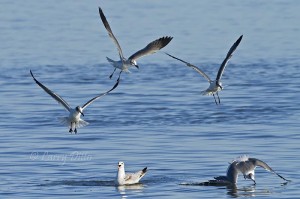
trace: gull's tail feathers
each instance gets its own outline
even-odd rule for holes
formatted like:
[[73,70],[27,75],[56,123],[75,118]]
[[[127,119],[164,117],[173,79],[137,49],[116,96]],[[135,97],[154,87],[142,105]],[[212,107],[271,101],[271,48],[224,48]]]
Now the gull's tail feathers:
[[[68,117],[60,117],[58,118],[59,122],[68,127],[71,128],[71,122],[70,122]],[[80,128],[88,125],[89,123],[81,119],[80,119],[78,123],[77,122],[75,128]]]
[[201,94],[204,95],[212,95],[216,93],[216,92],[204,90],[205,91],[201,91]]

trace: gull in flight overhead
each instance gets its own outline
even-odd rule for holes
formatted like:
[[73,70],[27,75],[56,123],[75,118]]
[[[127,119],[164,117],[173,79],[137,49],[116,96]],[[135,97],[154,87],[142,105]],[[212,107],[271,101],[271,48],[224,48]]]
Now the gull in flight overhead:
[[30,73],[36,83],[47,93],[52,97],[59,103],[69,112],[69,116],[65,117],[59,118],[63,124],[67,125],[70,128],[69,131],[71,134],[74,130],[75,135],[77,132],[77,128],[85,126],[89,124],[89,123],[81,119],[81,115],[84,116],[83,110],[87,107],[93,102],[101,97],[105,96],[107,94],[113,90],[118,86],[119,82],[119,79],[116,83],[111,89],[106,92],[102,93],[91,99],[82,106],[78,106],[74,109],[70,107],[68,103],[61,97],[60,96],[49,89],[37,80],[34,76],[31,70],[30,69]]
[[[215,80],[211,80],[207,74],[206,74],[200,69],[194,65],[191,64],[183,60],[171,55],[167,53],[166,54],[171,57],[180,61],[184,63],[189,67],[193,68],[195,70],[205,78],[207,79],[207,80],[210,84],[208,88],[204,91],[202,91],[202,94],[205,95],[213,95],[215,102],[217,105],[220,104],[220,99],[218,93],[220,91],[223,89],[221,81],[221,78],[225,68],[229,60],[232,56],[232,55],[240,43],[242,39],[243,35],[241,35],[238,39],[232,46],[229,50],[226,56],[219,69]],[[218,98],[218,102],[216,99],[215,94],[216,94]]]
[[134,66],[137,68],[139,68],[136,61],[138,59],[141,57],[154,53],[166,46],[173,38],[174,37],[165,36],[167,37],[162,37],[150,43],[144,48],[138,51],[132,55],[127,59],[123,56],[123,53],[120,45],[113,33],[107,20],[101,8],[99,6],[99,11],[100,17],[105,27],[108,32],[108,34],[113,41],[117,47],[120,59],[119,61],[115,61],[107,57],[107,60],[113,65],[114,69],[113,73],[109,76],[109,78],[113,78],[112,77],[117,68],[121,70],[119,74],[119,79],[121,74],[124,71],[130,73],[130,71],[128,70],[130,66]]
[[286,179],[277,173],[269,166],[264,162],[258,159],[254,158],[249,158],[248,156],[244,155],[239,157],[232,161],[229,166],[227,170],[227,174],[228,175],[224,176],[215,177],[215,180],[211,180],[206,183],[205,185],[227,184],[236,184],[238,179],[238,175],[241,173],[244,177],[244,179],[249,179],[253,181],[255,185],[256,184],[254,172],[257,166],[261,167],[270,172],[275,174],[279,177],[288,182],[289,180]]
[[121,186],[122,185],[128,185],[135,184],[139,183],[140,179],[143,178],[147,171],[147,167],[146,167],[142,170],[135,173],[125,173],[124,162],[119,162],[118,165],[118,171],[117,176],[115,181],[117,185]]

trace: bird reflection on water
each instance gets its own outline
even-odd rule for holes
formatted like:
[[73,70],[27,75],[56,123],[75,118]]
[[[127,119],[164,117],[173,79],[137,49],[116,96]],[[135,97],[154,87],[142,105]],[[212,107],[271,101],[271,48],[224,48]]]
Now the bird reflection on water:
[[126,198],[128,197],[128,193],[141,193],[144,188],[144,185],[140,183],[137,184],[130,185],[126,185],[118,186],[116,188],[119,193],[120,193],[121,197],[122,198]]
[[[257,188],[257,186],[256,185],[242,186],[239,187],[235,184],[217,183],[213,184],[209,182],[193,182],[191,183],[182,183],[179,185],[192,186],[202,186],[206,187],[210,186],[217,187],[217,189],[226,189],[227,191],[227,195],[228,195],[234,198],[241,197],[245,197],[262,196],[269,195],[276,191],[273,190],[277,190],[277,187],[273,187],[272,189],[267,187],[261,188]],[[283,182],[285,183],[281,183],[280,186],[284,186],[288,184],[288,182]]]

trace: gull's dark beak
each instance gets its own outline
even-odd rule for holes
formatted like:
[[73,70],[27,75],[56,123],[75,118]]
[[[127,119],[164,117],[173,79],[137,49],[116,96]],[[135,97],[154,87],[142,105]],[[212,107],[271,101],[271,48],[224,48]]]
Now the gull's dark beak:
[[77,110],[83,117],[84,115],[82,111],[84,110],[79,106],[77,106],[76,108],[76,112]]
[[79,111],[80,112],[82,116],[84,116],[83,112]]
[[223,88],[217,81],[216,85],[221,88],[222,91],[223,89]]
[[133,66],[134,66],[139,69],[139,65],[138,67],[136,60],[130,60],[130,64]]

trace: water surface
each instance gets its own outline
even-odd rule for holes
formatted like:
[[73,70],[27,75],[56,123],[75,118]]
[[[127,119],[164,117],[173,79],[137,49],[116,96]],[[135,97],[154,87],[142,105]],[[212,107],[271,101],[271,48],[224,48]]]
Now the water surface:
[[[60,198],[123,198],[223,198],[242,197],[299,198],[299,115],[299,86],[300,82],[299,67],[299,13],[300,3],[296,1],[215,1],[120,1],[46,1],[31,0],[27,1],[1,1],[1,51],[0,68],[1,114],[0,119],[1,177],[0,188],[1,198],[31,198],[35,197]],[[127,57],[154,39],[167,35],[173,36],[174,40],[163,50],[199,66],[213,78],[229,47],[243,33],[244,38],[226,69],[223,78],[224,90],[220,93],[221,105],[216,107],[212,96],[201,96],[201,91],[208,87],[206,80],[191,69],[161,53],[139,59],[140,70],[132,69],[132,74],[123,74],[119,87],[110,94],[95,102],[85,110],[85,120],[91,124],[80,129],[77,135],[70,135],[67,128],[58,123],[56,118],[67,115],[65,110],[35,84],[29,73],[30,68],[38,80],[60,95],[73,107],[83,104],[92,97],[111,88],[115,81],[108,78],[113,69],[107,62],[105,56],[116,59],[118,55],[99,18],[98,5],[102,7]],[[225,174],[229,161],[243,153],[266,161],[274,170],[293,182],[284,185],[282,180],[262,169],[256,169],[257,186],[240,178],[237,188],[225,187],[184,186],[178,184],[203,182],[216,176]],[[118,161],[124,161],[129,172],[148,166],[149,172],[142,180],[140,185],[118,188],[113,185]]]

